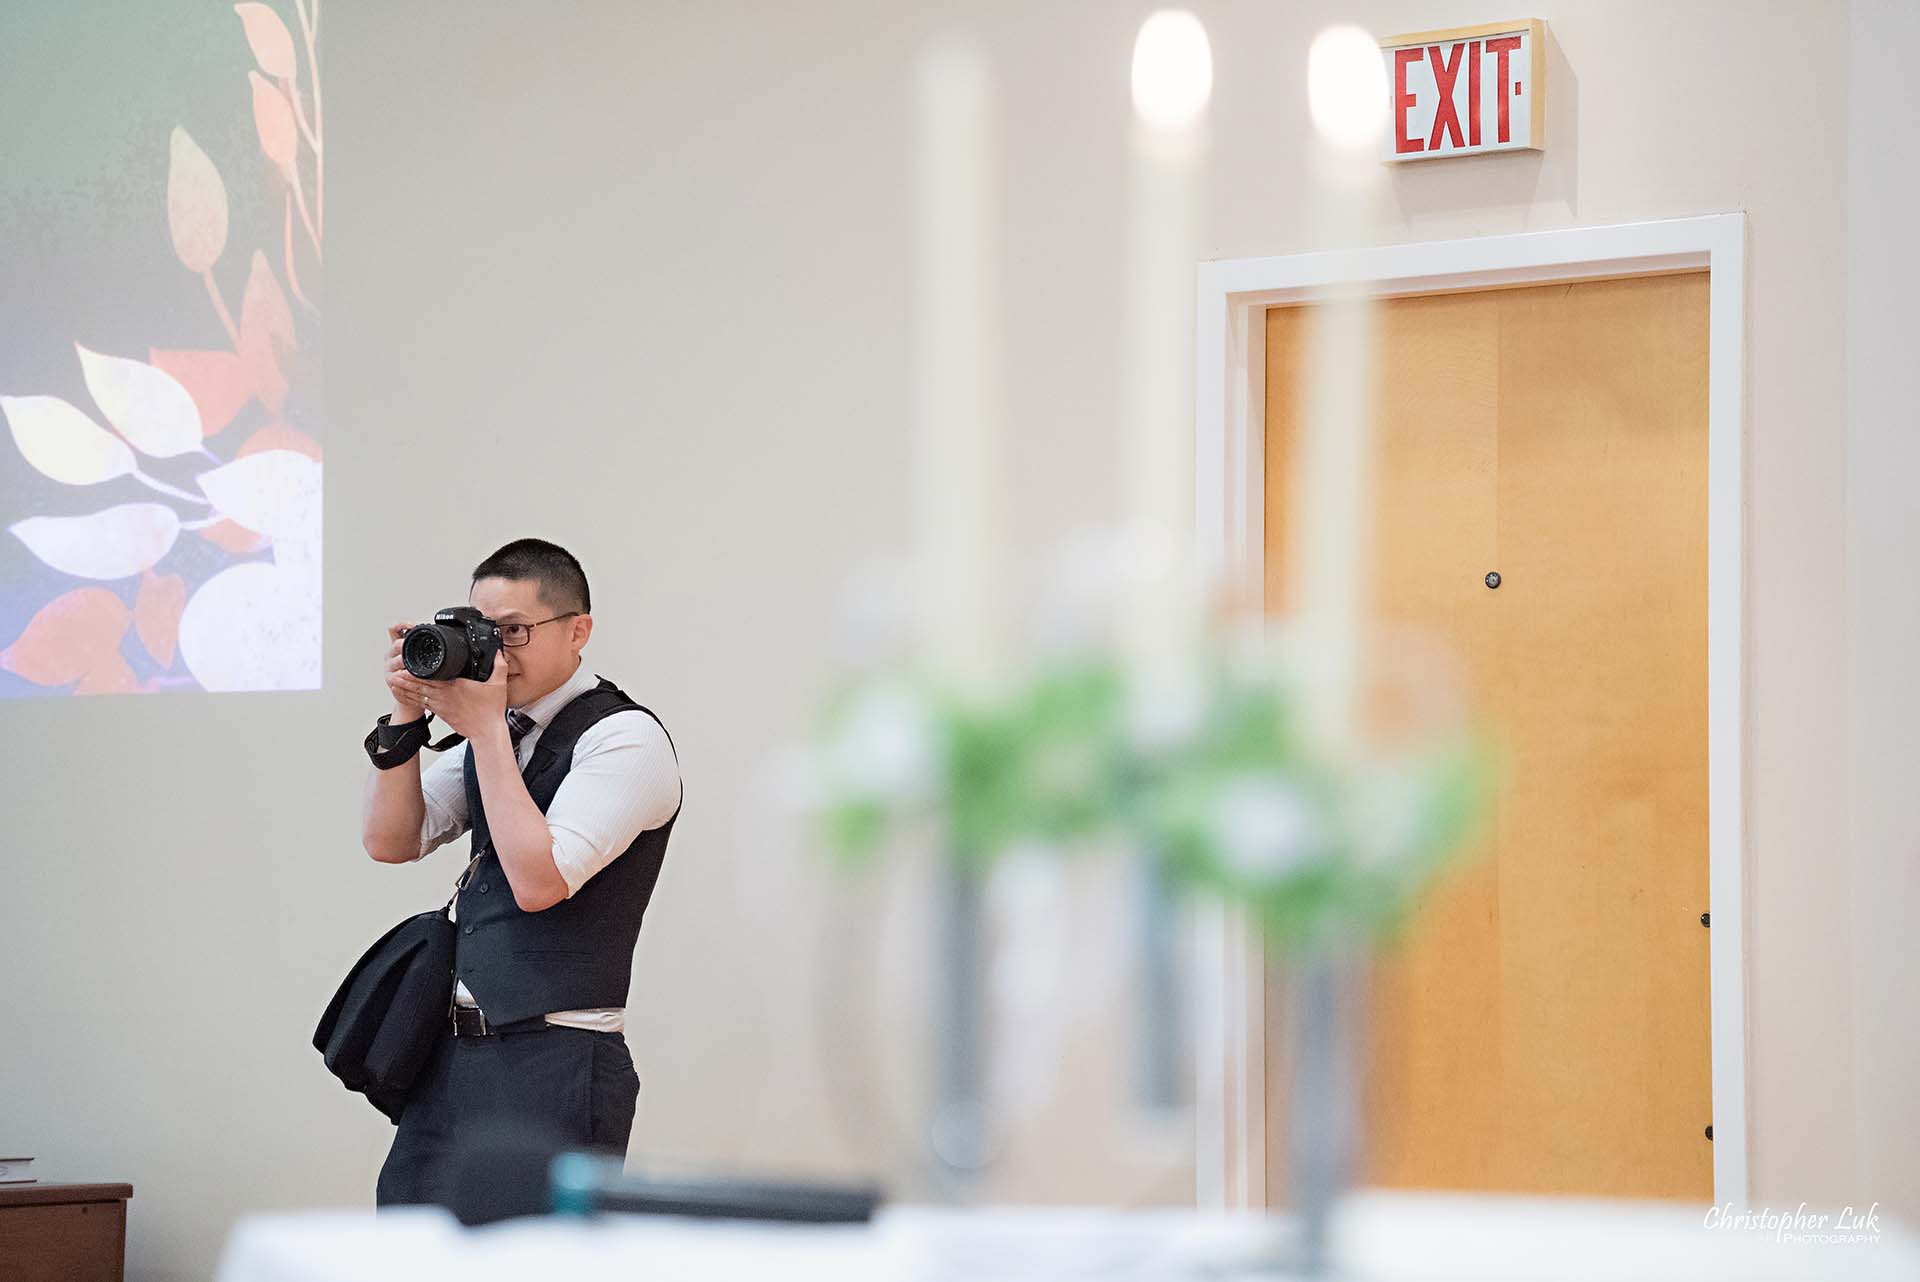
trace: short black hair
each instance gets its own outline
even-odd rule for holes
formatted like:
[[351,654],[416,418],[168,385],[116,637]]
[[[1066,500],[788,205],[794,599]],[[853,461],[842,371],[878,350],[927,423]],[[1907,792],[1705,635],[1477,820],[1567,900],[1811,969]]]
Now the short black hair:
[[591,613],[588,582],[579,561],[562,547],[545,540],[526,538],[507,543],[474,568],[472,578],[476,583],[485,577],[537,582],[540,599],[555,610]]

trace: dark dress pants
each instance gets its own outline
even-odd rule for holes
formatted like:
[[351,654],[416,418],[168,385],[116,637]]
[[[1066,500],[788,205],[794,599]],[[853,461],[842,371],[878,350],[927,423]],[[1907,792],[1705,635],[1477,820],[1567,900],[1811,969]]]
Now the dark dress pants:
[[377,1205],[451,1204],[463,1146],[487,1136],[507,1133],[539,1137],[554,1150],[579,1148],[624,1156],[634,1121],[639,1082],[623,1035],[555,1026],[485,1037],[442,1037],[399,1117],[393,1144],[378,1179]]

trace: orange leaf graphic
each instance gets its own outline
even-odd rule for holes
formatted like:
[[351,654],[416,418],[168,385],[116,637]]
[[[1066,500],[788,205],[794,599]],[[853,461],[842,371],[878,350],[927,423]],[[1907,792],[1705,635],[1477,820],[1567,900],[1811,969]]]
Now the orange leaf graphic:
[[285,295],[263,253],[256,249],[251,259],[248,279],[243,296],[242,311],[243,340],[248,330],[273,339],[283,346],[291,349],[297,344],[293,317]]
[[290,80],[296,77],[295,53],[291,34],[276,11],[265,3],[243,3],[235,5],[235,11],[242,21],[247,41],[262,70],[275,79]]
[[117,650],[100,655],[89,668],[76,687],[74,693],[80,695],[124,693],[134,690],[136,686],[134,672]]
[[248,72],[252,86],[254,118],[259,141],[264,154],[290,182],[294,181],[294,172],[298,143],[297,125],[293,111],[284,94],[271,82],[257,72]]
[[134,610],[134,627],[148,652],[164,669],[173,666],[180,620],[187,598],[184,579],[177,575],[156,575],[150,570],[144,574]]
[[107,655],[117,656],[118,646],[132,616],[118,596],[102,588],[82,588],[65,593],[38,610],[18,639],[0,654],[0,667],[42,686],[65,685],[102,666]]
[[278,350],[295,346],[293,318],[285,296],[263,254],[256,250],[253,255],[242,301],[239,354],[246,366],[253,388],[270,411],[278,413],[284,406],[289,386],[279,366]]
[[233,555],[247,555],[258,551],[269,543],[266,536],[246,528],[233,521],[224,519],[212,525],[200,528],[197,532],[203,537]]
[[236,458],[244,458],[257,453],[274,450],[286,450],[299,453],[317,462],[321,460],[321,449],[317,441],[282,422],[275,422],[261,428],[251,435],[236,453]]
[[198,274],[207,271],[223,252],[228,232],[228,198],[222,179],[209,157],[178,125],[171,132],[167,201],[170,231],[178,257],[187,269]]
[[203,438],[213,436],[224,430],[253,393],[246,365],[236,353],[221,351],[173,351],[150,349],[149,362],[175,379],[189,392],[199,412]]

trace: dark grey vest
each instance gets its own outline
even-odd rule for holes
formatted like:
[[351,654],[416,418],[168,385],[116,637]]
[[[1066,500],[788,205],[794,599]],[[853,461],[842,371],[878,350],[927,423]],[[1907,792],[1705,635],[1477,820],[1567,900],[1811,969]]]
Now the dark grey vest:
[[[458,898],[455,974],[468,988],[491,1024],[508,1024],[555,1011],[625,1006],[630,985],[633,956],[644,913],[658,879],[679,807],[664,825],[641,833],[632,844],[570,897],[539,913],[519,909],[491,841],[471,751],[465,759],[464,777],[475,855],[481,855]],[[564,706],[543,731],[522,773],[530,795],[545,814],[570,768],[576,743],[586,730],[605,716],[634,712],[655,716],[603,678],[595,689],[582,693]]]

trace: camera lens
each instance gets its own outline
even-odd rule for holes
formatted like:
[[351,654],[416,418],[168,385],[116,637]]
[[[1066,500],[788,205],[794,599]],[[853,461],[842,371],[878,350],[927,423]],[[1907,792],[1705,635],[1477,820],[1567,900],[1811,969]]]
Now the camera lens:
[[416,678],[431,680],[447,680],[457,675],[465,668],[467,660],[466,640],[463,631],[438,624],[422,624],[411,629],[403,636],[401,654],[404,666]]

